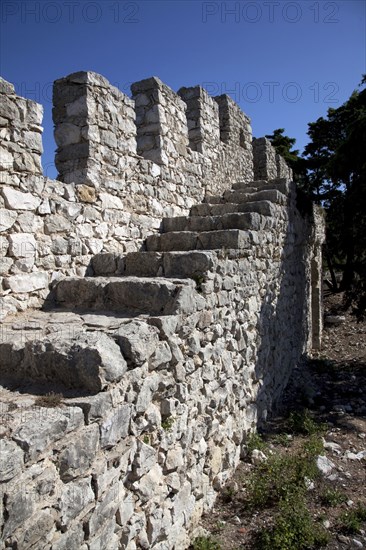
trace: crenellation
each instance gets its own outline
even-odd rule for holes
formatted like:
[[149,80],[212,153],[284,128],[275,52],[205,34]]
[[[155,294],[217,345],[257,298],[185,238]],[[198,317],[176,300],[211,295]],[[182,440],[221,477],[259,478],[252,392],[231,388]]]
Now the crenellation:
[[188,138],[188,132],[185,113],[186,105],[176,93],[155,77],[131,84],[131,89],[136,108],[137,142],[137,150],[143,157],[162,165],[181,164],[187,154]]
[[184,100],[187,105],[187,110],[186,114],[188,127],[189,145],[193,151],[197,151],[209,157],[216,155],[220,144],[220,129],[218,105],[214,101],[203,88],[199,86],[189,88],[182,88],[178,91],[178,95]]
[[220,139],[225,143],[236,146],[251,152],[252,144],[252,133],[249,118],[244,114],[236,103],[228,95],[224,94],[223,95],[214,97],[219,107],[220,125]]
[[293,176],[291,168],[287,165],[284,159],[276,153],[276,151],[267,138],[264,137],[253,140],[254,171],[255,179],[268,179],[281,178],[292,179]]

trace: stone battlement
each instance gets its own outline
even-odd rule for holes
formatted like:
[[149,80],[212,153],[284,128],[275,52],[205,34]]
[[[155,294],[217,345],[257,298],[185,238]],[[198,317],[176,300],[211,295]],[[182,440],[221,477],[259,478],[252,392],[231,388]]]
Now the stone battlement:
[[28,550],[95,550],[124,549],[185,550],[203,513],[208,510],[245,453],[247,437],[275,410],[294,366],[321,341],[321,247],[324,230],[321,212],[311,204],[304,205],[291,178],[291,171],[265,138],[252,141],[249,119],[228,96],[212,98],[200,87],[182,88],[177,94],[155,77],[133,84],[131,100],[96,73],[80,72],[54,82],[54,115],[58,180],[47,179],[40,170],[42,107],[15,95],[12,85],[1,80],[0,149],[0,228],[1,258],[0,409],[2,420],[0,443],[0,540],[4,546]]

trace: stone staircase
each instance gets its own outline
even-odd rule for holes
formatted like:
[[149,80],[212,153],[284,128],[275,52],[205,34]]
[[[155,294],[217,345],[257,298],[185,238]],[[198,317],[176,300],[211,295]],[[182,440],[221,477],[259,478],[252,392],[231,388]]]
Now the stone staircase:
[[236,184],[222,196],[207,196],[204,203],[193,206],[189,216],[162,219],[161,233],[147,237],[145,251],[130,253],[123,257],[102,253],[92,260],[94,277],[68,277],[58,282],[54,289],[54,303],[51,309],[18,315],[8,320],[1,336],[0,351],[3,357],[2,382],[21,384],[29,381],[91,392],[98,392],[119,381],[126,370],[136,364],[135,354],[129,352],[141,338],[150,339],[152,328],[159,327],[163,316],[189,316],[207,307],[202,290],[208,272],[213,272],[223,257],[231,256],[240,257],[253,247],[260,246],[263,234],[273,229],[278,222],[286,216],[285,209],[290,189],[285,179]]

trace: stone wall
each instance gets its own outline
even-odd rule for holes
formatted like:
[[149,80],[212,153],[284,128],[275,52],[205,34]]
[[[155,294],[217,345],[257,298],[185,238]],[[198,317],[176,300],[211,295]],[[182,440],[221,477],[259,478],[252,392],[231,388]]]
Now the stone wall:
[[[307,289],[314,253],[322,240],[312,224],[312,214],[303,217],[296,207],[296,188],[283,182],[286,194],[278,193],[265,220],[257,216],[258,229],[247,232],[248,241],[237,250],[226,248],[189,254],[149,252],[129,254],[116,270],[120,275],[143,274],[182,278],[199,267],[200,278],[185,282],[185,299],[180,301],[178,310],[165,313],[133,318],[64,312],[30,312],[26,317],[9,319],[2,336],[2,384],[8,376],[6,387],[25,386],[20,392],[2,391],[1,400],[4,433],[0,443],[0,472],[3,512],[2,541],[10,547],[58,550],[106,550],[111,548],[168,550],[188,548],[191,535],[203,512],[210,510],[219,489],[228,481],[245,449],[246,435],[264,422],[282,394],[292,368],[306,350],[309,327]],[[58,285],[57,299],[67,305],[81,303],[92,281],[74,280]],[[36,396],[44,389],[63,394],[55,408],[45,408]],[[81,364],[88,369],[88,377],[75,377]],[[106,257],[94,266],[106,267]],[[160,311],[159,301],[154,301],[155,311]],[[152,237],[149,248],[158,248]]]
[[[101,252],[126,252],[139,249],[148,233],[159,230],[162,216],[186,215],[192,205],[202,201],[206,195],[225,191],[232,181],[250,181],[253,177],[250,121],[226,95],[220,97],[224,115],[220,114],[215,101],[201,88],[184,89],[186,99],[198,93],[202,104],[209,104],[211,111],[208,119],[204,109],[198,109],[186,118],[186,102],[158,79],[152,78],[132,85],[134,100],[130,99],[101,76],[90,72],[80,72],[56,81],[54,87],[54,105],[55,139],[58,147],[55,162],[60,174],[57,181],[43,177],[40,164],[42,108],[37,103],[16,96],[12,85],[2,80],[1,187],[0,192],[1,262],[0,273],[3,289],[0,308],[2,318],[8,311],[23,310],[28,307],[40,307],[48,293],[49,284],[63,275],[86,275],[92,255]],[[200,147],[189,148],[188,132],[192,136],[192,123],[198,126],[202,135]],[[238,125],[241,121],[243,138],[239,138]],[[224,139],[220,142],[218,130],[220,124]]]
[[[273,411],[295,363],[321,339],[320,274],[323,229],[320,214],[310,206],[303,208],[285,165],[277,158],[267,140],[255,140],[252,150],[249,121],[229,97],[210,98],[202,88],[182,88],[177,95],[156,77],[134,84],[132,101],[95,73],[76,73],[54,83],[54,113],[59,181],[42,176],[39,164],[40,149],[29,145],[29,133],[39,134],[41,111],[38,105],[18,97],[9,83],[0,82],[7,109],[2,113],[1,156],[0,216],[2,308],[0,391],[0,492],[1,539],[5,547],[53,550],[184,549],[203,512],[210,509],[219,490],[234,471],[245,448],[246,437]],[[115,291],[107,314],[83,308],[96,295],[104,307],[107,286]],[[51,296],[64,310],[39,311]],[[243,224],[242,230],[219,231],[223,221]],[[134,313],[118,309],[121,297],[138,308]],[[252,182],[254,173],[260,180],[286,175],[282,180]],[[50,403],[48,391],[60,394],[59,402]]]

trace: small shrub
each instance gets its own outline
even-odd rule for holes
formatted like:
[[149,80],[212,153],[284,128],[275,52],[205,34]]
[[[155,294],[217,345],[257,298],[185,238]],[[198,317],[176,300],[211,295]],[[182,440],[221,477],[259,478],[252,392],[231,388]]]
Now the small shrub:
[[288,422],[288,427],[291,432],[295,434],[299,434],[308,436],[320,433],[326,430],[326,426],[323,424],[317,423],[312,417],[308,409],[305,409],[299,412],[292,412],[289,417]]
[[350,534],[354,534],[360,531],[362,527],[362,523],[366,521],[366,506],[358,504],[357,509],[353,510],[343,513],[340,517],[340,523],[341,523],[340,527],[343,532]]
[[201,536],[196,538],[193,542],[192,546],[193,550],[221,550],[221,547],[217,540],[210,536],[206,537],[207,536]]
[[35,405],[41,407],[58,407],[62,403],[63,395],[58,393],[50,392],[45,395],[39,396],[35,401]]
[[318,435],[314,434],[304,441],[303,446],[304,451],[309,458],[314,458],[316,457],[324,451],[324,445],[322,440]]
[[267,461],[259,465],[250,478],[248,486],[249,506],[254,508],[261,507],[273,504],[296,494],[301,494],[305,492],[308,481],[316,478],[319,474],[314,457],[308,455],[302,447],[296,454],[283,456],[273,455],[269,457]]
[[276,434],[278,435],[274,436],[273,441],[275,444],[280,445],[287,448],[291,446],[292,441],[292,437],[285,433],[283,434]]
[[247,439],[246,446],[248,454],[251,454],[254,449],[262,450],[262,451],[267,447],[266,443],[263,439],[260,434],[254,432],[249,435]]
[[347,501],[347,495],[337,489],[329,488],[327,488],[322,494],[320,498],[321,498],[321,502],[324,506],[333,507],[338,505]]
[[281,500],[279,505],[280,511],[275,520],[273,527],[264,530],[258,535],[257,544],[258,550],[301,550],[311,548],[318,548],[324,546],[328,543],[329,537],[328,533],[314,521],[306,507],[305,499],[297,494],[288,499]]

